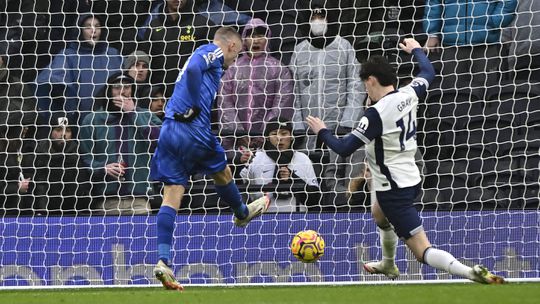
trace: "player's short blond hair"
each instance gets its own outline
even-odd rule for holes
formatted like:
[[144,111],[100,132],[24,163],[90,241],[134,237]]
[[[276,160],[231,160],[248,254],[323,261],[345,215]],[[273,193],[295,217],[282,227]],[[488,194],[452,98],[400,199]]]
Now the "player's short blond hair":
[[236,29],[230,26],[223,26],[218,29],[214,35],[214,40],[227,41],[227,42],[236,39],[240,41],[242,41],[241,35],[240,35]]

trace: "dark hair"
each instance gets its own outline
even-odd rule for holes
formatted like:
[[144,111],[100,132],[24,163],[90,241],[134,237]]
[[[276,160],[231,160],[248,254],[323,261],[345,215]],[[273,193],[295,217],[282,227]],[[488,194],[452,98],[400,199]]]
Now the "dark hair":
[[375,77],[379,82],[381,86],[386,86],[395,85],[397,82],[397,77],[394,69],[391,64],[389,64],[386,58],[377,54],[376,56],[371,56],[366,62],[362,64],[360,75],[361,80],[365,81],[371,76]]
[[229,41],[233,39],[234,38],[240,41],[242,41],[241,35],[240,35],[236,29],[230,26],[224,26],[219,28],[216,32],[214,36],[214,40],[218,40]]
[[267,122],[265,126],[264,133],[265,136],[269,136],[269,134],[273,131],[280,129],[288,130],[292,134],[293,129],[292,122],[289,120],[282,117],[276,117]]

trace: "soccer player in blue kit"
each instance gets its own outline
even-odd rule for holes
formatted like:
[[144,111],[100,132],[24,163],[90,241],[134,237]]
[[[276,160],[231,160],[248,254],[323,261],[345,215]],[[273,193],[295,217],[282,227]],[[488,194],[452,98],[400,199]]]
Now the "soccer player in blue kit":
[[230,206],[234,213],[234,224],[239,227],[244,227],[254,218],[262,214],[268,209],[270,202],[268,197],[264,196],[247,205],[243,202],[238,189],[233,180],[231,171],[228,167],[224,150],[211,131],[211,110],[224,70],[234,63],[243,46],[241,36],[232,27],[222,27],[216,31],[213,42],[197,48],[185,64],[176,81],[173,95],[166,105],[164,121],[162,125],[157,148],[152,159],[150,176],[154,180],[164,182],[163,202],[157,216],[157,235],[159,260],[153,273],[166,289],[184,290],[176,279],[170,265],[170,255],[175,219],[190,176],[195,173],[209,174],[214,180],[217,194]]
[[435,76],[434,69],[416,40],[409,38],[400,43],[401,50],[413,55],[420,68],[419,73],[408,86],[396,90],[394,86],[398,79],[391,65],[382,57],[378,56],[371,58],[363,64],[360,76],[364,83],[369,97],[373,105],[366,110],[357,127],[352,133],[340,139],[334,137],[320,118],[308,116],[306,120],[309,126],[327,146],[345,158],[362,146],[366,144],[366,154],[372,177],[372,195],[376,195],[377,203],[372,206],[372,214],[379,228],[383,253],[383,260],[364,264],[366,272],[383,274],[392,279],[399,275],[399,270],[395,264],[395,251],[397,244],[397,237],[401,238],[419,261],[438,269],[484,284],[500,284],[505,282],[502,277],[492,274],[485,266],[477,265],[471,268],[463,264],[448,252],[432,247],[423,228],[421,219],[413,205],[414,201],[420,190],[421,177],[414,156],[417,150],[416,135],[416,114],[419,96],[423,96]]

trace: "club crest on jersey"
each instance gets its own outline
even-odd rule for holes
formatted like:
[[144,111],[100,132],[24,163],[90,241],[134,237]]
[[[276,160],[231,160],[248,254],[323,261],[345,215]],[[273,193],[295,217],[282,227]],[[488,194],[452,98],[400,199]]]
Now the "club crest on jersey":
[[206,63],[213,63],[216,59],[217,58],[216,54],[212,52],[212,53],[205,54],[203,55],[204,59],[208,62]]

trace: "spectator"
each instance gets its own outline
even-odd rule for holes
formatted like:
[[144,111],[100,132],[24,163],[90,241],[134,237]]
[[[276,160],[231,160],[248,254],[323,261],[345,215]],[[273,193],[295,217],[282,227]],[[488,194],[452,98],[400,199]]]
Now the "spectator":
[[[362,114],[362,106],[365,94],[363,85],[359,78],[360,66],[355,56],[355,52],[350,43],[338,35],[337,18],[335,10],[327,12],[321,1],[315,0],[311,5],[310,37],[296,46],[291,62],[291,69],[294,73],[295,83],[295,111],[294,118],[295,130],[306,132],[305,118],[309,115],[321,117],[327,124],[328,129],[339,134],[345,134],[355,127]],[[334,193],[339,193],[340,197],[334,200],[333,195],[328,195],[326,201],[334,205],[339,202],[347,202],[345,197],[349,176],[358,176],[363,155],[362,149],[346,159],[342,158],[335,152],[329,151],[329,163],[325,165],[323,187]],[[319,147],[316,136],[310,135],[306,139],[305,148],[311,151]]]
[[24,84],[16,76],[12,74],[6,63],[7,55],[0,55],[0,127],[4,124],[20,126],[22,121],[31,125],[35,125],[36,121],[36,100],[29,88]]
[[131,77],[120,74],[112,76],[108,81],[108,85],[104,87],[98,104],[101,108],[97,111],[86,116],[80,131],[82,157],[86,165],[90,168],[94,194],[104,197],[103,202],[98,203],[97,209],[103,211],[107,214],[146,214],[150,209],[147,190],[151,188],[148,179],[150,155],[155,147],[155,142],[159,135],[159,126],[161,122],[156,116],[146,110],[136,107],[132,92],[134,81]]
[[105,28],[101,28],[101,21],[96,17],[85,13],[79,18],[78,27],[78,40],[70,43],[68,47],[55,56],[50,65],[39,74],[36,81],[38,86],[37,94],[38,98],[38,107],[41,112],[40,114],[46,122],[50,116],[49,111],[64,111],[69,113],[69,119],[78,125],[93,108],[93,96],[104,87],[109,75],[119,71],[122,63],[122,58],[116,49],[110,48],[103,38],[107,36]]
[[459,78],[460,85],[471,85],[472,80],[480,86],[491,86],[497,84],[500,76],[501,52],[501,29],[508,26],[512,22],[518,0],[496,1],[489,1],[479,0],[463,1],[451,0],[447,1],[435,0],[427,0],[425,10],[424,29],[428,36],[425,46],[430,52],[431,62],[435,61],[435,68],[441,72],[442,78],[442,87],[455,87]]
[[306,211],[306,204],[311,205],[319,205],[320,192],[318,183],[312,163],[308,156],[300,152],[296,152],[291,149],[293,140],[292,133],[292,123],[287,119],[279,117],[269,121],[265,129],[265,143],[263,149],[257,151],[251,163],[241,171],[241,176],[248,185],[249,188],[255,185],[271,185],[276,187],[273,197],[273,201],[269,208],[269,212],[281,212]]
[[36,102],[24,84],[22,84],[18,78],[11,74],[6,66],[5,56],[0,56],[0,214],[17,214],[30,212],[32,201],[30,196],[25,194],[31,193],[32,189],[31,173],[22,166],[23,152],[22,148],[23,144],[22,140],[25,136],[29,126],[35,125],[36,119]]
[[[379,1],[359,0],[354,2],[356,3],[356,13],[351,23],[345,21],[346,32],[353,34],[353,45],[361,62],[365,61],[369,56],[378,55],[382,55],[389,58],[391,63],[398,60],[398,43],[405,38],[414,36],[416,40],[424,42],[425,40],[422,24],[425,0],[389,0]],[[402,52],[400,55],[405,56]]]
[[50,137],[38,143],[34,154],[24,159],[24,164],[33,169],[35,187],[33,193],[35,200],[33,207],[35,211],[44,214],[57,214],[72,213],[89,208],[90,200],[89,192],[91,183],[89,179],[88,171],[78,167],[83,167],[78,150],[78,141],[74,139],[72,130],[74,126],[69,123],[67,115],[57,112],[52,115],[49,124]]
[[164,110],[164,108],[166,101],[164,94],[165,89],[163,85],[157,85],[152,88],[152,90],[150,94],[150,102],[148,107],[150,111],[156,115],[159,119],[163,121],[165,115]]
[[182,68],[187,59],[197,47],[209,42],[209,38],[213,37],[214,25],[211,21],[194,12],[194,4],[193,0],[166,0],[161,13],[150,22],[150,29],[145,32],[144,42],[141,46],[141,49],[151,56],[151,69],[152,73],[151,84],[166,84],[166,97],[170,97],[174,88],[174,84],[178,75],[180,68]]
[[77,21],[77,10],[79,5],[79,1],[57,1],[10,0],[2,2],[2,13],[0,13],[0,49],[6,50],[10,57],[9,64],[10,71],[14,73],[24,82],[33,82],[36,78],[37,72],[49,64],[51,59],[51,54],[55,54],[65,47],[66,33]]
[[296,5],[301,1],[275,0],[268,1],[252,0],[224,0],[224,3],[237,10],[243,12],[252,12],[254,18],[259,18],[263,20],[268,24],[270,29],[274,36],[268,39],[269,48],[271,55],[279,59],[283,63],[289,65],[293,50],[298,41],[306,37],[298,25],[304,21],[299,18],[298,13],[301,9],[301,5]]
[[531,0],[523,0],[518,2],[516,12],[516,17],[510,26],[503,29],[503,41],[508,43],[508,67],[510,71],[513,71],[518,79],[529,80],[534,80],[531,82],[540,82],[540,2]]
[[197,7],[197,11],[204,16],[209,19],[215,24],[236,26],[241,25],[245,25],[251,19],[248,15],[241,13],[234,9],[228,6],[225,1],[219,0],[196,0]]
[[[224,133],[223,147],[234,155],[234,149],[242,149],[246,155],[242,157],[242,152],[235,159],[242,163],[246,162],[249,157],[249,148],[256,149],[261,148],[265,139],[261,137],[250,137],[245,135],[254,132],[262,135],[265,123],[279,116],[289,120],[293,117],[293,82],[289,69],[281,64],[281,62],[268,54],[268,39],[271,35],[269,28],[261,19],[254,18],[245,27],[242,35],[246,54],[240,57],[235,64],[228,69],[224,76],[218,102],[219,120],[221,124],[221,129]],[[233,139],[233,134],[241,137],[237,140]]]
[[33,187],[33,183],[31,177],[31,172],[24,167],[22,162],[24,155],[22,151],[23,141],[29,128],[19,125],[0,126],[0,214],[8,214],[12,215],[27,214],[31,214],[32,200],[31,194]]
[[126,74],[135,80],[135,87],[134,96],[137,100],[136,101],[138,106],[144,105],[144,104],[148,105],[149,101],[151,86],[149,82],[150,74],[149,66],[150,64],[150,57],[145,52],[141,51],[135,51],[126,58],[122,66]]
[[[137,49],[138,42],[137,40],[140,29],[147,25],[145,23],[149,16],[151,9],[152,3],[159,1],[143,0],[102,1],[85,0],[79,2],[89,2],[88,5],[92,12],[101,16],[106,16],[104,27],[105,25],[108,30],[107,41],[124,56],[131,54]],[[143,38],[144,36],[139,37]]]

